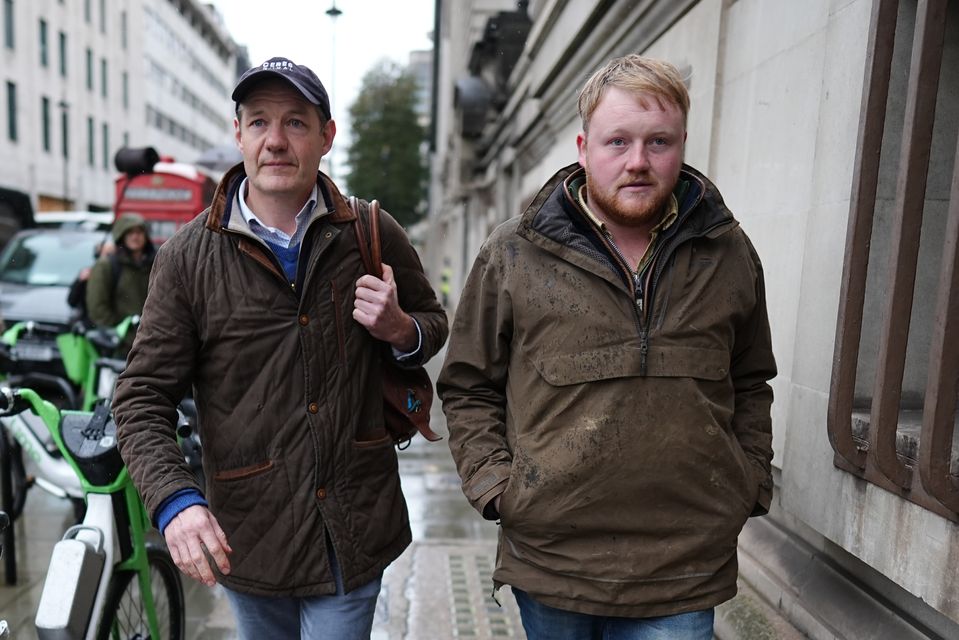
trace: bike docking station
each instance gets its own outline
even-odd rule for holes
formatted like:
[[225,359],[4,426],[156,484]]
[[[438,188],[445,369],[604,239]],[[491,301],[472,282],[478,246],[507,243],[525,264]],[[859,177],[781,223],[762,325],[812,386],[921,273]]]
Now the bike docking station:
[[[22,510],[28,488],[35,484],[73,502],[77,524],[69,528],[53,548],[34,622],[39,640],[89,640],[104,638],[166,638],[180,640],[185,636],[185,605],[181,575],[163,544],[150,535],[151,522],[117,447],[116,426],[111,417],[110,404],[114,382],[123,360],[99,356],[85,345],[101,347],[94,332],[88,332],[74,340],[81,345],[83,358],[71,360],[70,379],[81,390],[67,406],[82,409],[72,411],[45,399],[41,393],[50,393],[49,377],[30,372],[12,375],[0,384],[0,461],[2,510],[8,513],[12,522]],[[202,463],[193,404],[185,402],[175,427],[191,468]],[[17,582],[12,526],[0,533],[7,552],[3,560],[8,585]],[[38,477],[25,474],[23,453],[36,463]],[[65,355],[71,355],[64,336],[58,344]],[[0,340],[0,357],[3,351],[9,331]],[[66,384],[68,379],[52,377]]]
[[[69,528],[54,547],[35,620],[39,640],[71,640],[90,636],[88,629],[96,630],[98,620],[90,620],[92,612],[101,611],[105,600],[108,580],[102,580],[104,567],[112,567],[116,537],[114,529],[114,511],[111,494],[88,493],[87,513],[83,523]],[[61,436],[66,448],[86,479],[92,486],[108,486],[117,480],[124,468],[116,443],[116,425],[110,418],[108,406],[100,403],[93,414],[64,414],[61,424]]]

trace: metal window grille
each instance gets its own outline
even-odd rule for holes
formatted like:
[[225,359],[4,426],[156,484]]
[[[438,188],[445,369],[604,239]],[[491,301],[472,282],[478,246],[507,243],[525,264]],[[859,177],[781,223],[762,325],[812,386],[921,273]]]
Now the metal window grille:
[[915,24],[909,61],[894,202],[888,225],[890,233],[886,280],[880,305],[882,312],[877,355],[875,365],[875,380],[870,400],[867,437],[854,430],[855,394],[859,366],[870,253],[875,251],[873,232],[880,175],[880,156],[891,135],[885,130],[897,23],[902,17],[898,0],[875,0],[872,11],[857,153],[848,223],[828,414],[827,428],[836,466],[955,521],[959,521],[959,483],[952,467],[959,377],[959,201],[959,147],[953,162],[935,304],[917,447],[905,452],[901,424],[904,374],[920,252],[920,242],[946,32],[948,0],[921,0],[915,4]]

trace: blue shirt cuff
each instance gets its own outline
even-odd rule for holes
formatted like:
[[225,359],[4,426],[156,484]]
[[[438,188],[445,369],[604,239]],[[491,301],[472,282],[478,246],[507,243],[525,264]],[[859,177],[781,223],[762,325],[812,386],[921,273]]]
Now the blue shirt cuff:
[[157,509],[155,525],[162,535],[169,524],[178,514],[189,507],[197,505],[208,507],[208,504],[203,495],[195,489],[188,488],[177,491],[166,498]]
[[392,353],[395,359],[400,362],[410,359],[418,355],[422,346],[422,333],[419,324],[415,318],[412,318],[417,332],[417,344],[415,349],[410,352],[403,352],[398,350],[394,347],[392,347]]

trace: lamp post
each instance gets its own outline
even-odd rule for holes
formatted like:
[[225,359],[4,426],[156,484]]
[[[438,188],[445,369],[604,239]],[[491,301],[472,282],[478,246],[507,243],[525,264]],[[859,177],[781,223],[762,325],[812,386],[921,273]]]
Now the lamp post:
[[[335,94],[335,58],[336,54],[335,31],[336,20],[343,12],[337,8],[335,0],[332,0],[332,6],[325,12],[331,19],[331,66],[329,94],[332,106]],[[330,179],[335,181],[333,155],[332,149],[328,158]]]
[[64,98],[58,102],[58,106],[61,111],[62,165],[63,187],[63,207],[65,210],[70,208],[68,203],[69,199],[69,171],[68,167],[69,159],[69,104]]

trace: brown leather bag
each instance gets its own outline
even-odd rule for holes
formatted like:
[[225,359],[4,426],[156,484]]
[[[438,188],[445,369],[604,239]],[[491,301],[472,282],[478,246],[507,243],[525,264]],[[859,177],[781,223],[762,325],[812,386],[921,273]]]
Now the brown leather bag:
[[[381,357],[381,374],[384,402],[384,426],[398,448],[405,449],[418,431],[429,441],[436,441],[443,438],[430,429],[429,422],[433,396],[432,383],[424,367],[405,368],[398,366],[390,353]],[[358,199],[350,196],[349,203],[356,217],[353,224],[361,257],[367,272],[382,280],[383,274],[379,222],[379,202],[373,199],[367,207],[370,232],[369,242],[365,232]]]

